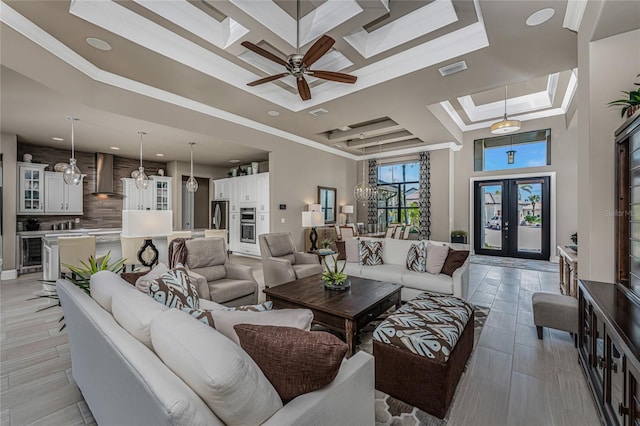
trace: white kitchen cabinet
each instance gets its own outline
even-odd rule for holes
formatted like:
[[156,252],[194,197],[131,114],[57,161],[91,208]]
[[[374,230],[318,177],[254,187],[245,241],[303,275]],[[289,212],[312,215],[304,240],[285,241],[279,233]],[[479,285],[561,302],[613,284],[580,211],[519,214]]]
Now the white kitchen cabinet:
[[140,190],[136,187],[134,178],[121,178],[123,185],[123,193],[124,197],[123,202],[123,210],[151,210],[153,198],[152,196],[153,190],[153,186],[151,181],[147,189]]
[[164,176],[151,176],[149,185],[151,188],[151,194],[152,198],[151,203],[151,208],[155,210],[172,210],[172,187],[171,189],[172,178]]
[[258,254],[260,254],[258,240],[259,242],[258,236],[262,234],[270,233],[270,224],[269,220],[270,218],[269,213],[258,213],[256,217],[256,245],[258,248]]
[[48,165],[44,164],[17,162],[18,178],[18,187],[17,214],[42,214],[44,211],[44,170]]
[[229,205],[230,213],[239,213],[240,209],[239,205],[240,201],[240,196],[241,186],[239,178],[230,178],[228,181]]
[[69,185],[64,182],[63,173],[55,172],[44,172],[44,214],[58,214],[62,215],[69,214],[83,214],[83,177],[78,185]]
[[257,182],[256,175],[250,175],[237,178],[240,183],[240,203],[252,203],[257,201],[257,190],[256,186]]
[[230,200],[230,179],[225,179],[213,180],[214,186],[214,193],[213,200]]
[[262,174],[255,175],[256,179],[256,190],[257,208],[257,212],[261,213],[262,212],[264,213],[269,212],[269,173],[260,173]]
[[233,252],[238,251],[240,244],[240,227],[239,212],[230,212],[229,215],[228,228],[229,226],[229,249]]

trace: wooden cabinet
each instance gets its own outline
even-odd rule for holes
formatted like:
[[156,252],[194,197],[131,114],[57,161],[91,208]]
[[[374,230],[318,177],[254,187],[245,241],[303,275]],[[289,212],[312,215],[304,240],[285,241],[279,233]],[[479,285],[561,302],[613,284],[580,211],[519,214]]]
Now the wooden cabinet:
[[44,169],[49,165],[43,164],[17,162],[18,178],[18,187],[17,214],[40,214],[44,213]]
[[64,182],[63,173],[53,172],[44,172],[44,214],[58,214],[62,215],[69,214],[83,214],[83,177],[79,185],[69,185]]
[[172,210],[172,190],[171,186],[172,182],[172,178],[163,176],[150,176],[151,198],[151,209],[156,210]]
[[640,315],[640,300],[623,285],[579,280],[579,358],[604,423],[608,425],[640,425],[640,389],[638,383],[640,376],[640,325],[636,322]]

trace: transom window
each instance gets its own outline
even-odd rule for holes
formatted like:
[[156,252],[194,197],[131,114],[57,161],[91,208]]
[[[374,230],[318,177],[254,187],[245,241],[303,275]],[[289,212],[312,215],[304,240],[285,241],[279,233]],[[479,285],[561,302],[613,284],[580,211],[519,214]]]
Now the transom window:
[[[474,143],[474,171],[486,171],[528,168],[545,166],[551,164],[551,133],[550,129],[534,131],[475,140]],[[508,151],[515,150],[513,163],[509,165],[508,158]]]
[[417,229],[419,224],[418,221],[419,213],[418,209],[419,203],[419,162],[412,162],[378,166],[378,222],[382,227],[382,229],[386,229],[389,224],[396,223],[408,224]]

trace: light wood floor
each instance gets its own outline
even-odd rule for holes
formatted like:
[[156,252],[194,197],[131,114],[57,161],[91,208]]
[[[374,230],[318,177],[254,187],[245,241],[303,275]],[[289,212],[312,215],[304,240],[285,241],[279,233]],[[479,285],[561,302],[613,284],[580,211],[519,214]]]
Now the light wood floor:
[[[568,333],[546,330],[542,343],[537,339],[532,317],[531,294],[536,291],[557,292],[557,275],[550,273],[472,264],[470,270],[471,302],[492,308],[476,349],[462,378],[449,416],[449,425],[600,425],[588,388],[577,361],[577,354]],[[0,425],[73,425],[96,424],[71,375],[71,365],[67,336],[59,331],[60,307],[36,313],[37,309],[48,305],[46,300],[27,300],[40,290],[39,273],[0,283],[0,374],[1,386],[0,403]],[[257,280],[263,284],[260,260],[234,256],[233,261],[253,266]]]

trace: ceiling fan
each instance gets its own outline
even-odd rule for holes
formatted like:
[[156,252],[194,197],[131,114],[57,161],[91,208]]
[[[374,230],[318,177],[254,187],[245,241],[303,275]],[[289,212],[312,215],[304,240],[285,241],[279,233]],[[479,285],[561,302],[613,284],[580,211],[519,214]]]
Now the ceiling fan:
[[320,39],[313,44],[306,54],[302,55],[299,51],[300,17],[300,0],[298,0],[296,20],[297,24],[296,45],[296,53],[288,56],[286,61],[262,48],[250,42],[245,41],[240,44],[250,50],[263,57],[279,64],[286,68],[286,72],[279,74],[270,76],[248,83],[248,86],[254,86],[277,80],[286,76],[291,75],[295,77],[297,81],[298,92],[303,101],[311,99],[311,94],[309,86],[304,76],[307,75],[318,78],[333,81],[352,84],[356,82],[357,77],[352,75],[333,71],[311,70],[310,67],[319,59],[328,52],[336,40],[324,34]]

